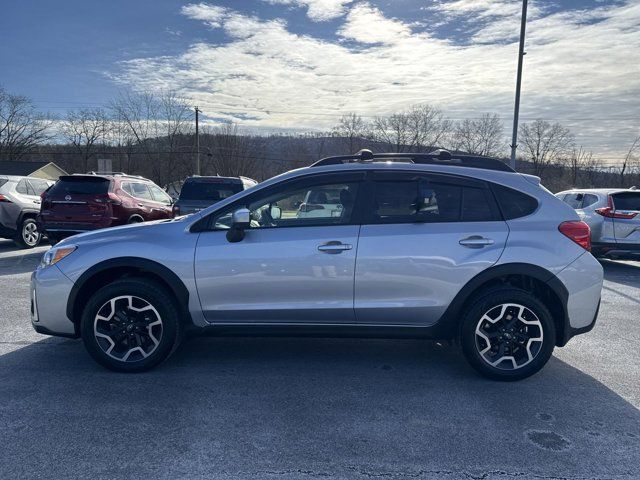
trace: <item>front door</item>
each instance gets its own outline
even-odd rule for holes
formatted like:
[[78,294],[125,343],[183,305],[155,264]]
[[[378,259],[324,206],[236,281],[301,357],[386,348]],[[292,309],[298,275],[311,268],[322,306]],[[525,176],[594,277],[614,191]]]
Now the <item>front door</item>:
[[[214,324],[235,323],[262,324],[274,323],[287,324],[354,324],[353,287],[359,228],[355,207],[362,174],[324,174],[285,183],[258,191],[213,214],[208,227],[199,237],[195,257],[195,272],[198,294],[206,320]],[[250,210],[252,221],[242,241],[231,243],[226,239],[233,211],[245,207]],[[309,204],[308,198],[326,199],[326,203]]]
[[367,324],[430,326],[437,322],[460,289],[476,275],[497,262],[504,248],[508,234],[508,227],[501,218],[498,208],[487,184],[467,177],[401,172],[376,172],[369,189],[370,213],[360,231],[355,283],[355,305],[357,322]]

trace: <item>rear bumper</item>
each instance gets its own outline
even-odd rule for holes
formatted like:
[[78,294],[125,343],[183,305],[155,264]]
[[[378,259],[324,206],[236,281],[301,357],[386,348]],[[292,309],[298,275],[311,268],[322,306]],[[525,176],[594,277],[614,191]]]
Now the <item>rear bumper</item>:
[[591,330],[595,324],[599,310],[604,273],[603,268],[597,260],[590,253],[585,253],[559,273],[557,277],[565,287],[567,292],[566,312],[567,320],[564,330],[564,337],[558,343],[560,347],[566,344],[570,338],[578,334],[585,333]]
[[44,218],[41,214],[36,220],[39,230],[46,233],[66,234],[70,235],[115,226],[119,223],[111,217],[100,218],[93,222],[74,222],[70,221],[64,222],[53,221]]
[[79,336],[76,326],[66,315],[67,300],[74,284],[57,266],[53,265],[33,272],[31,278],[31,324],[38,333],[76,338]]
[[640,260],[640,244],[610,243],[592,243],[592,249],[593,255],[597,257],[602,257],[606,258],[619,259]]

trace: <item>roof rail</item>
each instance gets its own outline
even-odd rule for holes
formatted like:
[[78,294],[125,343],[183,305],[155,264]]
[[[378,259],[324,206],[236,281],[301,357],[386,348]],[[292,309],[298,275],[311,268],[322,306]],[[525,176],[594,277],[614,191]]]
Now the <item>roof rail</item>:
[[133,178],[144,179],[146,178],[139,175],[134,175],[128,174],[124,172],[101,172],[91,171],[86,174],[87,175],[99,175],[120,176],[128,177]]
[[419,164],[444,165],[468,167],[509,172],[515,172],[512,168],[504,162],[495,158],[465,154],[452,153],[444,149],[439,149],[428,153],[374,153],[369,150],[361,150],[357,153],[352,155],[335,156],[324,158],[312,164],[311,167],[334,165],[353,163],[366,163],[378,161],[383,162],[399,162]]

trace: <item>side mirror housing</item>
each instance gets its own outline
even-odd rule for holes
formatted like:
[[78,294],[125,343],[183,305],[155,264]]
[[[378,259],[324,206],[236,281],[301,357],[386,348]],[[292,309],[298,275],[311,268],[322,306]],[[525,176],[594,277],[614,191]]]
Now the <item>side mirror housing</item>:
[[245,229],[249,227],[251,219],[250,211],[246,208],[242,208],[233,212],[232,217],[232,224],[231,228],[227,232],[226,237],[229,242],[234,243],[240,242],[244,239],[245,233]]

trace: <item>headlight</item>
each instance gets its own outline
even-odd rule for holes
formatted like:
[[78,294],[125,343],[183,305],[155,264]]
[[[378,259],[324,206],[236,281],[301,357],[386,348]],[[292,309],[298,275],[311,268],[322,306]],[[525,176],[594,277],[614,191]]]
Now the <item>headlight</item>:
[[40,263],[40,268],[44,268],[55,264],[76,250],[77,246],[74,245],[70,246],[66,246],[57,248],[55,247],[52,248],[45,253]]

